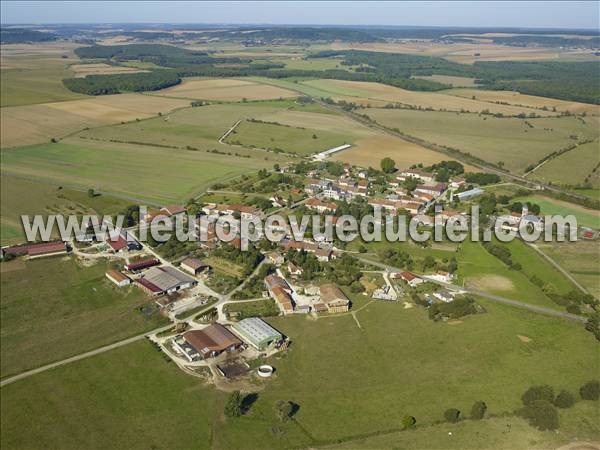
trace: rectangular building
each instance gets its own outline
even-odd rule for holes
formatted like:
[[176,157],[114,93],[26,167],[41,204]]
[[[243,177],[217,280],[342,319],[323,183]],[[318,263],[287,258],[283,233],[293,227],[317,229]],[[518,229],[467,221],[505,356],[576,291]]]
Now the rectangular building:
[[256,317],[248,318],[234,324],[233,327],[233,331],[239,335],[244,341],[261,351],[263,350],[273,343],[279,342],[283,339],[283,335],[261,319]]

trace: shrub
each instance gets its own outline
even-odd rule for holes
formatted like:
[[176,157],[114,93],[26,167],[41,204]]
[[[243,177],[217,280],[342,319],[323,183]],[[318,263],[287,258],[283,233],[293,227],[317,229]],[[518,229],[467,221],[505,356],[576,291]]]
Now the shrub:
[[487,410],[487,406],[485,402],[481,401],[476,401],[473,405],[471,409],[471,419],[476,420],[482,420]]
[[557,396],[554,401],[554,405],[559,408],[567,408],[571,407],[575,403],[575,399],[574,395],[569,392],[570,391],[562,390]]
[[598,400],[600,396],[600,381],[596,380],[593,380],[583,385],[580,389],[580,394],[583,399],[588,400]]
[[545,400],[534,400],[526,406],[520,411],[520,415],[526,419],[533,426],[541,430],[554,430],[558,428],[559,424],[559,417],[557,409],[552,404]]
[[458,422],[460,419],[460,412],[458,409],[454,408],[449,408],[451,409],[447,409],[444,413],[444,417],[447,422],[454,423]]
[[225,406],[224,412],[227,417],[239,417],[242,412],[242,408],[243,398],[240,391],[235,391],[231,393]]
[[276,411],[279,418],[282,422],[289,420],[292,416],[294,411],[294,406],[292,402],[288,401],[279,400],[275,406]]
[[552,387],[547,385],[540,386],[535,386],[530,388],[523,394],[521,398],[524,405],[529,405],[535,401],[542,400],[551,403],[554,401],[554,392]]
[[403,429],[411,429],[415,427],[416,425],[416,420],[415,416],[405,415],[402,420],[402,425]]

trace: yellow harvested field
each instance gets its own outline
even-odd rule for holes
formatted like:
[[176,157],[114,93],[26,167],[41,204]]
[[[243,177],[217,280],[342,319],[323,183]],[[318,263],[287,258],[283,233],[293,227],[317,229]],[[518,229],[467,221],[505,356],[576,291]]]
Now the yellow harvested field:
[[600,115],[600,105],[589,104],[585,103],[567,101],[524,94],[512,91],[493,91],[473,89],[454,89],[450,91],[446,91],[446,93],[457,96],[470,99],[474,96],[477,101],[490,102],[501,102],[516,106],[524,106],[532,108],[546,108],[551,110],[555,107],[558,112],[569,111],[573,113],[583,113],[595,115]]
[[392,158],[396,163],[396,167],[408,167],[414,164],[422,163],[426,166],[452,158],[390,135],[377,134],[357,140],[354,145],[350,148],[334,155],[331,159],[364,167],[373,167],[378,168],[381,160],[386,157]]
[[24,106],[6,107],[0,109],[1,134],[0,139],[0,148],[7,148],[47,142],[52,138],[59,138],[87,127],[91,127],[116,123],[151,117],[156,115],[160,112],[165,113],[177,108],[189,106],[189,101],[163,98],[139,94],[119,94],[117,95],[95,97],[78,100]]
[[430,41],[388,43],[352,43],[338,42],[331,44],[330,48],[334,50],[347,50],[351,49],[392,53],[399,53],[441,57],[458,63],[471,64],[477,61],[529,60],[546,60],[579,59],[592,60],[596,58],[592,50],[571,50],[567,51],[553,48],[535,47],[517,47],[494,44],[484,40],[478,43],[462,43],[442,44]]
[[416,78],[433,81],[441,83],[450,85],[457,88],[462,87],[476,87],[475,79],[473,78],[456,76],[438,75],[433,75],[429,76],[417,76],[413,78]]
[[399,103],[404,105],[438,110],[479,112],[485,110],[495,113],[501,113],[505,115],[517,115],[523,113],[527,114],[534,112],[541,116],[553,116],[557,113],[524,107],[498,104],[461,97],[444,93],[411,91],[379,83],[322,79],[302,82],[304,84],[325,91],[330,92],[332,97],[337,100],[356,101],[374,106],[379,106],[376,102],[384,101],[390,103]]
[[297,97],[296,93],[286,89],[274,86],[236,79],[205,79],[191,78],[184,80],[181,84],[156,92],[155,95],[161,95],[167,97],[173,97],[202,100],[233,101],[240,101],[244,99],[251,100],[262,100]]
[[75,64],[70,66],[70,68],[74,73],[74,77],[79,78],[84,77],[88,75],[96,75],[119,74],[128,73],[147,72],[149,71],[129,67],[117,66],[101,63],[97,63],[95,64]]

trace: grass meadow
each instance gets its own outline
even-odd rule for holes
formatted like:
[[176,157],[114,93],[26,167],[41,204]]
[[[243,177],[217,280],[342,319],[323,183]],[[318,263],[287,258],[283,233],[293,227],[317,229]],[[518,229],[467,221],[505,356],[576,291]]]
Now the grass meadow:
[[547,155],[575,143],[571,135],[594,140],[599,134],[598,128],[590,122],[584,123],[573,117],[528,119],[504,118],[473,114],[462,114],[449,112],[419,111],[404,109],[378,109],[374,108],[365,110],[369,116],[381,124],[390,128],[396,128],[407,135],[414,136],[429,142],[456,149],[492,163],[503,162],[506,169],[518,173],[523,173],[529,164],[534,164]]
[[45,216],[49,214],[85,214],[96,213],[101,215],[118,213],[132,202],[106,195],[97,195],[90,197],[87,192],[74,190],[36,181],[3,175],[1,179],[0,228],[0,241],[4,244],[15,242],[23,242],[25,238],[22,228],[21,215],[32,215],[40,214]]
[[[222,412],[226,395],[202,384],[201,380],[185,375],[168,363],[148,344],[141,342],[24,380],[2,388],[2,407],[13,412],[2,417],[2,443],[4,448],[17,447],[37,448],[42,444],[64,448],[85,447],[143,447],[149,442],[158,448],[237,448],[260,444],[261,448],[302,448],[345,443],[348,448],[368,437],[373,438],[371,448],[387,447],[394,442],[407,442],[410,448],[429,449],[450,431],[456,430],[458,442],[466,442],[470,433],[475,441],[495,447],[522,448],[563,444],[576,435],[581,441],[599,438],[598,410],[584,401],[561,413],[564,430],[542,433],[511,417],[486,420],[480,427],[467,421],[457,425],[438,424],[446,408],[455,407],[467,414],[474,401],[485,400],[492,416],[511,412],[520,406],[520,395],[533,384],[550,383],[556,390],[567,389],[576,393],[580,385],[596,376],[599,369],[593,336],[575,324],[483,301],[486,312],[452,324],[431,322],[422,308],[403,309],[401,303],[367,302],[353,315],[323,316],[316,321],[305,316],[268,318],[268,322],[293,340],[288,352],[269,361],[277,370],[274,378],[264,382],[254,379],[248,391],[258,394],[248,413],[237,419],[223,419]],[[279,400],[291,400],[299,406],[293,422],[281,423],[275,418],[274,403]],[[418,428],[408,436],[400,432],[402,418],[406,413],[417,417]],[[515,424],[515,430],[506,430],[506,422]],[[43,409],[45,414],[30,414]],[[526,343],[518,336],[530,338]]]
[[133,201],[146,201],[161,204],[188,199],[198,194],[215,182],[265,167],[271,167],[277,158],[271,155],[260,158],[245,158],[233,155],[156,147],[145,145],[112,143],[70,138],[59,143],[37,145],[21,148],[17,151],[3,152],[2,176],[12,175],[49,182],[65,186],[96,190],[128,198]]
[[596,229],[600,229],[600,211],[587,208],[582,206],[560,200],[537,195],[531,195],[524,197],[519,197],[512,200],[514,201],[525,202],[529,202],[537,204],[540,206],[542,215],[572,215],[576,217],[578,226],[590,227]]
[[[529,176],[534,179],[557,184],[572,185],[584,184],[587,176],[591,174],[593,169],[600,164],[600,141],[594,141],[589,143],[581,145],[570,151],[550,160],[541,166]],[[590,177],[590,182],[595,184],[595,187],[600,187],[600,179],[597,177]]]
[[5,377],[102,346],[155,328],[166,322],[156,312],[146,316],[137,310],[142,306],[152,306],[152,301],[147,299],[142,291],[134,287],[118,288],[105,277],[107,263],[101,262],[89,267],[81,267],[71,256],[50,259],[25,261],[18,259],[0,265],[2,272],[1,295],[2,317],[1,339],[2,343],[1,376]]

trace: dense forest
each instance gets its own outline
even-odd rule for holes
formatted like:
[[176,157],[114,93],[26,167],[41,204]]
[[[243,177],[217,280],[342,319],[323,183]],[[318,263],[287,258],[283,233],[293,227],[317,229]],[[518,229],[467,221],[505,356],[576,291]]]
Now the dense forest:
[[0,28],[0,43],[5,44],[25,43],[32,42],[42,42],[53,41],[57,39],[56,35],[52,33],[42,32],[28,29],[18,28]]
[[[347,51],[325,51],[314,54],[308,58],[341,58],[341,65],[358,67],[353,71],[340,69],[316,70],[284,69],[281,64],[254,63],[249,59],[233,57],[216,57],[206,52],[193,51],[174,46],[157,44],[133,44],[127,45],[81,47],[74,51],[82,58],[103,59],[110,63],[132,60],[151,62],[162,67],[160,76],[153,72],[137,74],[127,79],[122,75],[100,75],[64,82],[69,89],[98,95],[126,90],[138,91],[159,89],[163,86],[177,84],[181,77],[190,76],[232,77],[257,76],[272,78],[320,78],[359,81],[378,82],[401,88],[418,91],[437,91],[449,88],[449,85],[413,77],[432,75],[450,75],[476,78],[483,88],[498,90],[517,90],[524,93],[560,99],[600,104],[600,86],[597,82],[597,74],[600,69],[600,62],[516,61],[480,62],[470,65],[456,63],[437,57],[351,50]],[[235,63],[238,67],[218,67],[224,63]]]
[[344,57],[342,64],[353,65],[364,65],[374,68],[384,84],[390,84],[387,78],[429,75],[445,75],[471,77],[478,79],[480,84],[489,89],[504,90],[517,90],[524,93],[554,98],[600,104],[600,86],[597,79],[600,68],[600,61],[572,62],[546,61],[517,61],[477,62],[472,65],[454,63],[441,58],[425,56],[384,53],[383,52],[354,51],[327,51],[317,53],[311,57]]
[[183,67],[192,65],[234,63],[249,63],[251,60],[234,57],[219,58],[210,56],[207,52],[187,50],[183,48],[170,45],[158,44],[130,44],[128,45],[119,45],[107,46],[95,45],[76,49],[75,52],[80,58],[97,59],[108,59],[119,62],[119,61],[136,60],[152,63],[164,67]]
[[178,84],[182,81],[175,71],[161,70],[157,70],[151,72],[129,73],[125,74],[103,75],[89,75],[84,78],[71,78],[63,80],[64,85],[69,89],[75,92],[90,95],[101,95],[114,94],[129,91],[134,92],[158,90]]

